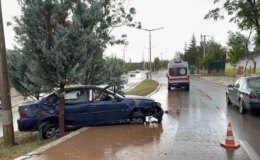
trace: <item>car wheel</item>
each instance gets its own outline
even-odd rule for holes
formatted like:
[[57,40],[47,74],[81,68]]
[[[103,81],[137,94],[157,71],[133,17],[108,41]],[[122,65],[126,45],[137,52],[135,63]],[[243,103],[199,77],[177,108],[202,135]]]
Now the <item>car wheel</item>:
[[131,124],[143,124],[145,121],[145,115],[144,117],[143,113],[139,112],[136,112],[132,114],[130,121]]
[[243,101],[244,100],[240,100],[239,105],[239,110],[240,114],[244,114],[246,111],[245,105]]
[[228,94],[226,94],[226,101],[227,105],[231,105],[232,104],[229,98]]
[[184,89],[188,91],[189,91],[190,87],[189,86]]
[[59,129],[58,124],[56,124],[46,123],[44,127],[43,125],[42,133],[42,137],[45,139],[47,139],[57,137],[59,136]]
[[169,86],[168,85],[168,90],[171,91],[171,87]]

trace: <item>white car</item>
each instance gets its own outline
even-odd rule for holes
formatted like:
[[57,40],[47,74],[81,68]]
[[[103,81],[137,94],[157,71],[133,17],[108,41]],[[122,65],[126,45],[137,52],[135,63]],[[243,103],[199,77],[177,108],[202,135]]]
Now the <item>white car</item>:
[[128,76],[124,74],[124,75],[121,76],[121,79],[125,84],[128,83]]

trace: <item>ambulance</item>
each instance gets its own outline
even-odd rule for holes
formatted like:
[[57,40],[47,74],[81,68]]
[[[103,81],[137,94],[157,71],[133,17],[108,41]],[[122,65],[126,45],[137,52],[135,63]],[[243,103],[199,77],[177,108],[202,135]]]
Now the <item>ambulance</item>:
[[173,88],[185,88],[185,90],[189,90],[190,85],[189,76],[189,71],[188,62],[182,61],[184,60],[176,59],[172,59],[168,64],[168,70],[166,75],[168,79],[168,90],[171,90]]

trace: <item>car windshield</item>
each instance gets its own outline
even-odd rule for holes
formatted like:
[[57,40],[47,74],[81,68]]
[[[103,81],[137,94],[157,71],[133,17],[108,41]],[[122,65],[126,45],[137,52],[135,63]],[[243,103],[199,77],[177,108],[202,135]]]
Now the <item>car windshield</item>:
[[183,76],[187,75],[187,68],[185,67],[173,67],[175,68],[170,68],[169,73],[170,76]]
[[260,89],[260,77],[252,77],[254,78],[249,78],[248,80],[248,84],[250,88],[256,89]]

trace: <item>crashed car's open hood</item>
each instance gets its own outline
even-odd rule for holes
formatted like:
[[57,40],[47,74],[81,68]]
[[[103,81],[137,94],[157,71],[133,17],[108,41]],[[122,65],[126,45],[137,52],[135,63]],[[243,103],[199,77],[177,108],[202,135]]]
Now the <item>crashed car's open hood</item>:
[[153,102],[153,99],[141,96],[131,95],[126,95],[125,97],[126,99],[139,100],[152,100]]

